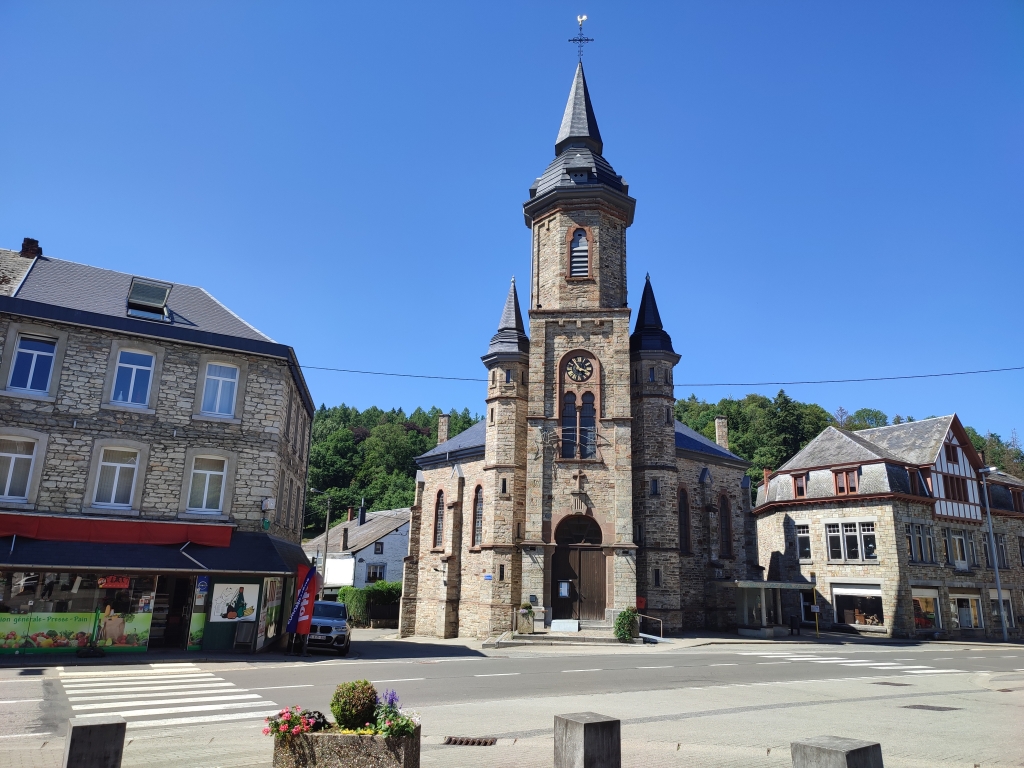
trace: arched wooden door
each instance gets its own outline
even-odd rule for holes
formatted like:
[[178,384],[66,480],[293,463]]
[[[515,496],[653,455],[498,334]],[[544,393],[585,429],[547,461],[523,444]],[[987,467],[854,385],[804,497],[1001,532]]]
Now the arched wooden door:
[[553,619],[605,620],[606,570],[605,556],[601,547],[602,536],[600,527],[593,518],[581,515],[574,515],[563,520],[556,529],[555,538],[556,547],[552,563],[551,607]]

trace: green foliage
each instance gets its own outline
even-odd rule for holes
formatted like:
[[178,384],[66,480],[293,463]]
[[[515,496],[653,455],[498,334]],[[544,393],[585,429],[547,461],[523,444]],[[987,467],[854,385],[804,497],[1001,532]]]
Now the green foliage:
[[974,448],[983,455],[986,463],[1020,479],[1024,479],[1024,451],[1015,430],[1011,432],[1011,437],[1005,441],[997,434],[990,432],[983,436],[972,427],[964,426]]
[[346,604],[349,617],[354,624],[363,625],[369,625],[369,608],[371,604],[378,605],[393,605],[399,603],[402,592],[402,582],[379,581],[362,588],[348,586],[340,588],[337,597],[337,602]]
[[873,428],[887,426],[889,423],[888,416],[880,410],[867,408],[861,408],[850,415],[846,423],[845,428],[849,430],[856,430]]
[[614,625],[614,633],[616,638],[622,642],[629,642],[632,640],[634,631],[638,626],[638,611],[632,606],[621,611],[616,618]]
[[393,605],[399,603],[402,592],[402,582],[378,581],[364,588],[364,589],[373,605]]
[[342,684],[337,687],[330,704],[331,709],[338,727],[343,729],[354,730],[376,722],[377,692],[373,685],[368,680],[359,680]]
[[[370,511],[406,507],[412,504],[415,491],[415,457],[437,445],[437,423],[442,411],[435,407],[427,411],[418,408],[408,416],[400,409],[387,411],[374,407],[362,411],[345,405],[328,408],[322,405],[315,414],[312,428],[308,485],[324,493],[306,495],[305,534],[309,537],[322,533],[326,522],[328,496],[333,521],[341,522],[347,507],[358,507],[364,498]],[[450,412],[449,435],[453,437],[479,420],[466,410],[460,412]]]

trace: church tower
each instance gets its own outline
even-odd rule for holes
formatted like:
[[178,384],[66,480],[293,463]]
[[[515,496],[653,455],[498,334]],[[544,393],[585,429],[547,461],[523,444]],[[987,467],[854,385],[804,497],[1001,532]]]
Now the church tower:
[[530,288],[530,342],[527,432],[525,526],[522,548],[522,597],[533,604],[536,618],[607,621],[622,609],[636,604],[636,571],[632,508],[630,358],[626,274],[626,230],[633,221],[635,200],[628,195],[628,186],[602,155],[602,142],[581,62],[577,68],[555,145],[555,158],[530,189],[530,199],[524,205],[525,222],[532,232],[532,280]]

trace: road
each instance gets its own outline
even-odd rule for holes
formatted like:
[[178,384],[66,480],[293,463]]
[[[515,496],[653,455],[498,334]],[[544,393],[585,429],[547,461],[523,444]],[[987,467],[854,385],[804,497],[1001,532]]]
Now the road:
[[[270,765],[271,740],[260,734],[261,716],[292,703],[327,712],[335,685],[348,680],[369,679],[382,691],[392,687],[423,720],[424,766],[501,765],[551,765],[551,721],[556,713],[591,710],[623,719],[623,765],[787,766],[789,741],[825,733],[881,741],[888,766],[1024,765],[1024,745],[1017,732],[1024,716],[1024,648],[945,643],[898,646],[887,644],[742,643],[686,648],[669,645],[634,647],[554,648],[481,652],[464,647],[382,641],[357,643],[352,657],[263,657],[219,663],[155,663],[34,669],[0,668],[0,767],[60,766],[68,717],[120,713],[130,722],[124,765],[235,768]],[[444,747],[445,736],[486,736],[499,739],[495,747]]]

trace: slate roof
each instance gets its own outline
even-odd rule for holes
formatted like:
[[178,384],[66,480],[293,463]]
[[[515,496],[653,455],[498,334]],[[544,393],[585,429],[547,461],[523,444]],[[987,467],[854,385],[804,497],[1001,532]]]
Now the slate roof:
[[504,359],[518,359],[529,353],[529,339],[526,334],[519,304],[515,281],[513,277],[505,303],[497,332],[491,339],[487,354],[481,358],[487,364]]
[[670,335],[664,331],[649,275],[647,275],[634,331],[630,338],[630,352],[649,351],[666,351],[674,354]]
[[777,471],[784,472],[807,468],[869,461],[888,460],[903,461],[898,457],[862,438],[863,431],[855,433],[829,426]]
[[486,431],[486,422],[482,420],[445,442],[438,445],[415,459],[417,463],[422,469],[449,461],[463,460],[476,456],[477,452],[481,457],[484,451]]
[[592,149],[599,155],[603,150],[603,143],[597,123],[585,77],[582,61],[578,63],[573,82],[556,141],[555,152],[559,153],[570,143],[579,142]]
[[[355,552],[368,546],[410,522],[411,518],[411,508],[400,508],[400,509],[372,512],[368,512],[366,522],[360,526],[357,518],[331,527],[328,539],[327,553]],[[302,549],[307,553],[313,553],[324,545],[325,533],[303,542]],[[348,550],[342,548],[345,528],[349,531]]]
[[856,431],[858,436],[898,457],[905,462],[924,465],[933,463],[936,459],[956,415],[948,415],[919,421]]
[[675,447],[679,449],[706,454],[721,459],[727,459],[749,465],[747,461],[723,448],[716,443],[679,421],[675,421]]
[[[133,275],[69,261],[43,256],[36,260],[14,298],[50,304],[72,309],[120,318],[126,317],[126,302]],[[168,307],[173,322],[167,324],[196,330],[268,342],[274,341],[247,323],[202,288],[174,282],[168,298]]]

